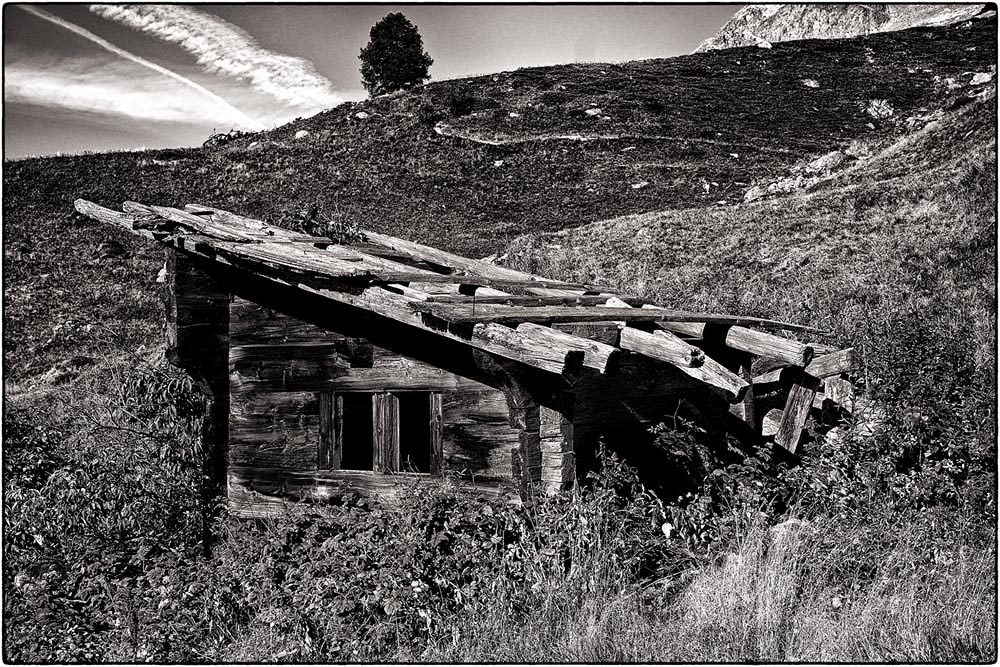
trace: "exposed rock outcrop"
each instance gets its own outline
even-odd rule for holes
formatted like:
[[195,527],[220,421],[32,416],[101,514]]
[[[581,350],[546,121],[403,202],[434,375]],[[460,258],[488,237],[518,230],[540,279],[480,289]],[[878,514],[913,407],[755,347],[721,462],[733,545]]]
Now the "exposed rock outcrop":
[[720,30],[718,34],[702,43],[695,52],[747,46],[802,39],[825,39],[846,38],[878,32],[885,32],[921,26],[942,26],[973,18],[985,8],[983,4],[814,4],[752,4],[738,11]]

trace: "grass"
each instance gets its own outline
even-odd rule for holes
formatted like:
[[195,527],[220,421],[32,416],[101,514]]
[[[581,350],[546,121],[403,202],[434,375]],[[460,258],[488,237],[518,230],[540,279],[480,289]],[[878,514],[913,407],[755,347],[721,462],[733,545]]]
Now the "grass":
[[[424,658],[432,661],[597,662],[940,662],[989,662],[995,655],[993,616],[996,594],[989,582],[994,577],[996,553],[988,538],[968,530],[951,541],[920,534],[928,528],[898,521],[884,527],[890,531],[877,550],[858,540],[858,527],[819,518],[814,522],[792,520],[773,529],[759,523],[746,525],[731,550],[710,564],[692,568],[671,580],[643,586],[621,581],[619,573],[600,567],[600,559],[609,555],[599,550],[589,553],[590,577],[585,584],[565,578],[552,579],[540,586],[534,610],[520,618],[505,616],[503,601],[487,599],[458,626],[457,641],[434,647]],[[923,550],[933,543],[932,554]]]

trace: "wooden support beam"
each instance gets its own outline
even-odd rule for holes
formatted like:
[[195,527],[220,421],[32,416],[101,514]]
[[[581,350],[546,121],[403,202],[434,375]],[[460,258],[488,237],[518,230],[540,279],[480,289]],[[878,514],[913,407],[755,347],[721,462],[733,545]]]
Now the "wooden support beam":
[[819,388],[820,381],[802,371],[792,386],[784,408],[778,430],[775,436],[775,443],[793,454],[797,453],[802,433],[815,396]]
[[605,374],[615,371],[620,354],[620,350],[608,345],[530,323],[521,324],[515,329],[499,324],[485,323],[475,325],[471,340],[487,351],[504,350],[500,355],[552,372],[563,374],[577,372],[582,367],[588,367]]
[[705,355],[703,351],[690,345],[667,331],[655,331],[650,333],[626,326],[621,331],[619,344],[622,349],[637,353],[681,367],[697,367],[703,365],[705,360]]
[[690,321],[686,322],[672,321],[660,323],[662,327],[676,333],[699,339],[716,340],[731,348],[759,356],[779,359],[788,364],[803,367],[811,361],[814,355],[814,348],[810,345],[791,340],[786,338],[740,326],[717,326],[710,323]]
[[820,378],[824,378],[850,372],[856,369],[858,364],[857,356],[854,348],[846,348],[816,358],[805,368],[806,372],[815,377]]
[[676,366],[680,371],[693,378],[709,385],[722,394],[729,403],[737,403],[743,400],[750,386],[748,382],[723,366],[718,362],[706,355],[701,366],[693,367]]
[[[804,370],[810,375],[822,379],[850,372],[856,368],[858,363],[855,348],[846,348],[815,358]],[[753,383],[757,385],[776,384],[786,384],[792,381],[796,375],[796,369],[784,367],[778,367],[759,374],[753,378]]]

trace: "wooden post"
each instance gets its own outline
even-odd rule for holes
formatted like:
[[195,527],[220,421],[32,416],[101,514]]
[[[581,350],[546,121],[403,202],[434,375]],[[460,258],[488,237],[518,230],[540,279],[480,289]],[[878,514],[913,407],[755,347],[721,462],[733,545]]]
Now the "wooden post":
[[569,488],[574,483],[576,476],[576,467],[574,447],[574,428],[571,416],[559,411],[545,407],[539,407],[539,444],[541,471],[540,479],[542,492],[550,495]]
[[343,395],[331,392],[321,392],[319,396],[319,439],[317,459],[317,468],[323,470],[339,470],[341,466],[343,449],[342,433],[343,429]]
[[815,396],[819,388],[820,380],[800,371],[791,389],[775,436],[775,443],[793,454],[797,453],[801,435]]
[[748,355],[740,364],[739,375],[750,385],[742,399],[742,401],[731,406],[731,412],[749,425],[756,433],[756,418],[754,406],[755,401],[754,396],[754,390],[752,382],[751,364],[751,360]]
[[430,462],[429,472],[433,475],[441,475],[443,471],[443,404],[441,392],[431,392],[429,396],[429,402]]
[[377,393],[373,395],[374,457],[373,469],[377,472],[394,472],[399,471],[400,465],[399,437],[399,408],[397,396],[389,393]]

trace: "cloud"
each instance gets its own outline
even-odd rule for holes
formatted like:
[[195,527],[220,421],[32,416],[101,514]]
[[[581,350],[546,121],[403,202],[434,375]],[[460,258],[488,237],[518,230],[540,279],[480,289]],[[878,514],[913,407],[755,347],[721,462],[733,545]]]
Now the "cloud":
[[219,116],[204,104],[202,97],[187,87],[166,83],[162,77],[127,62],[103,62],[86,59],[62,60],[40,59],[22,59],[6,63],[4,81],[4,102],[30,104],[47,107],[148,121],[211,125],[220,123]]
[[210,13],[191,7],[175,5],[108,5],[97,4],[89,6],[90,11],[108,19],[180,46],[194,56],[199,64],[208,72],[247,81],[257,90],[289,105],[313,112],[334,106],[345,100],[337,92],[331,82],[319,75],[310,61],[273,52],[263,48],[245,31]]
[[[221,97],[188,78],[125,50],[79,26],[38,8],[19,4],[19,8],[39,18],[59,26],[84,38],[105,50],[133,63],[172,79],[193,90],[202,96],[212,100],[224,114],[223,119],[228,120],[248,129],[260,129],[264,127],[257,121],[252,119]],[[34,84],[29,81],[21,81],[16,84],[16,89],[22,94],[31,90],[40,95],[45,89],[45,80]],[[127,86],[114,97],[129,96]],[[7,97],[7,87],[5,82],[5,100]]]

